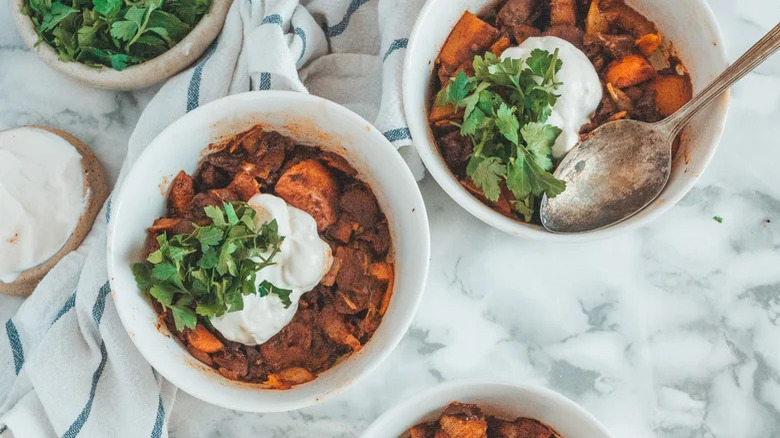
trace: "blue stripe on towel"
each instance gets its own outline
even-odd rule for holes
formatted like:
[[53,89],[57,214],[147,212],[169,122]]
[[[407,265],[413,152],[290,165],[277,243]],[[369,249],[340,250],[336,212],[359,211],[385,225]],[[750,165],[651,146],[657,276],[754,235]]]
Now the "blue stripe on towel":
[[270,90],[271,86],[271,77],[270,73],[264,72],[260,74],[260,82],[258,86],[259,90]]
[[7,426],[3,425],[5,426],[0,427],[0,434],[4,433],[7,429]]
[[165,414],[161,394],[158,400],[158,407],[156,419],[151,434],[151,438],[161,438],[162,435],[164,418]]
[[94,373],[93,376],[88,400],[82,411],[74,422],[63,435],[62,438],[75,438],[81,430],[89,417],[94,400],[95,395],[98,382],[104,370],[107,359],[107,351],[105,346],[105,342],[101,340],[100,348],[101,358],[100,364]]
[[101,321],[105,308],[107,295],[110,291],[110,286],[108,281],[100,288],[97,299],[93,307],[92,314],[96,324],[99,325]]
[[[105,343],[101,338],[100,348],[101,360],[97,368],[93,374],[92,382],[89,395],[88,400],[78,417],[63,435],[62,438],[75,438],[81,430],[89,417],[94,400],[98,383],[104,371],[107,360],[107,352]],[[95,323],[99,326],[105,310],[106,300],[110,290],[110,286],[107,281],[99,290],[96,302],[93,306],[92,315]]]
[[340,22],[333,26],[326,29],[326,35],[329,37],[334,37],[339,35],[343,33],[346,29],[349,24],[352,15],[364,4],[371,0],[352,0],[349,6],[345,15]]
[[7,336],[11,347],[14,363],[16,376],[20,373],[20,372],[24,363],[24,353],[22,344],[19,337],[19,334],[15,325],[11,319],[7,319],[6,326]]
[[215,41],[208,50],[207,54],[205,56],[197,65],[194,69],[187,91],[187,102],[186,111],[189,112],[198,107],[200,103],[199,101],[200,95],[200,88],[203,70],[208,61],[215,52],[217,45],[217,41]]
[[274,14],[264,18],[261,23],[261,25],[268,24],[275,24],[281,26],[283,26],[283,21],[282,17],[278,14]]
[[76,292],[74,292],[65,303],[59,311],[50,325],[53,325],[63,316],[70,310],[75,306],[76,296]]
[[386,52],[383,57],[383,63],[394,51],[407,48],[408,42],[408,38],[403,38],[401,39],[397,39],[393,41]]
[[302,28],[298,27],[296,27],[294,31],[295,34],[299,36],[302,42],[302,48],[301,53],[298,59],[299,62],[302,58],[303,58],[306,51],[307,45],[307,38],[305,33]]
[[407,139],[411,139],[411,135],[408,128],[398,128],[394,129],[384,132],[383,135],[391,142]]

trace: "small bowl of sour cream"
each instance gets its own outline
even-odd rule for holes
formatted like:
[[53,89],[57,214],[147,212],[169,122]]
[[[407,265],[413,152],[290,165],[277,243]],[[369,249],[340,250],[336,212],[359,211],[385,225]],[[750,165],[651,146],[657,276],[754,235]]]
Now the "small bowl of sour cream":
[[[417,183],[400,155],[376,128],[346,108],[316,96],[282,91],[261,91],[228,96],[197,108],[163,130],[137,159],[113,197],[107,240],[107,264],[112,293],[120,319],[138,350],[160,374],[186,392],[205,401],[231,409],[256,412],[280,412],[304,408],[337,395],[378,366],[398,344],[413,319],[425,285],[430,249],[427,215]],[[240,260],[240,273],[250,257],[256,263],[269,256],[274,264],[255,271],[251,279],[258,294],[244,294],[242,307],[199,312],[203,288],[183,304],[181,291],[162,299],[137,280],[171,255],[161,234],[152,234],[177,221],[184,221],[185,229],[166,229],[167,236],[191,235],[206,226],[235,228],[245,221],[275,230],[270,235],[284,237],[277,253],[271,248],[246,231],[218,233],[212,244],[199,239],[192,265],[186,255],[178,263],[209,273],[208,284],[213,286],[215,277],[228,290],[232,287],[222,282],[229,271],[204,261],[204,245],[220,245],[220,252],[229,245],[224,239],[241,239],[243,248],[254,244],[259,251]],[[244,135],[259,127],[265,137],[271,132],[291,142],[282,163],[277,161],[275,182],[261,187],[263,165],[241,159],[234,165],[237,173],[222,183],[213,183],[221,172],[211,168],[219,159],[232,160],[233,154],[263,151],[262,159],[274,161],[270,146]],[[381,226],[391,243],[381,249],[366,240],[360,250],[355,236]],[[347,293],[371,286],[382,302],[358,301],[361,297]],[[357,318],[367,322],[357,340],[340,321],[353,321]],[[208,218],[194,216],[205,211],[204,205],[225,211],[227,220],[215,221],[213,209]],[[236,218],[232,219],[221,197],[236,193]],[[197,317],[197,327],[177,328],[188,320],[174,314],[190,312],[192,322]],[[183,289],[194,290],[193,275],[183,279]],[[159,311],[162,302],[180,307],[174,312]],[[378,279],[384,275],[384,282],[367,281],[368,273]],[[244,172],[261,172],[240,181]],[[375,195],[367,202],[365,186]],[[356,265],[368,269],[355,276]],[[189,205],[180,212],[180,198]],[[338,349],[322,349],[337,342]]]
[[[551,178],[556,164],[578,143],[581,129],[597,123],[593,118],[601,109],[602,96],[609,96],[617,106],[629,98],[635,106],[619,115],[617,109],[607,114],[617,117],[633,117],[630,111],[639,107],[640,96],[622,96],[622,88],[633,94],[643,85],[658,86],[654,78],[686,77],[688,93],[697,93],[728,66],[721,33],[713,14],[705,1],[645,0],[566,2],[543,0],[429,0],[419,14],[407,48],[403,74],[403,98],[406,118],[416,147],[427,169],[446,193],[469,213],[492,227],[514,236],[547,241],[574,242],[610,236],[645,225],[673,207],[696,183],[714,154],[726,120],[729,97],[725,95],[695,118],[681,136],[668,184],[660,196],[642,211],[625,221],[604,229],[588,233],[559,235],[545,230],[533,214],[543,195],[563,189],[560,184],[552,190],[550,180],[535,176],[542,173],[532,170],[512,173],[516,158],[509,139],[502,153],[494,137],[480,136],[483,119],[472,117],[469,132],[463,128],[465,111],[473,112],[464,99],[480,92],[462,88],[454,101],[436,99],[440,89],[460,72],[466,72],[474,56],[488,56],[491,51],[497,60],[515,59],[526,70],[533,49],[556,53],[563,66],[555,75],[557,101],[553,105],[548,118],[527,121],[528,109],[518,123],[522,128],[531,122],[548,124],[561,130],[548,154],[531,151],[523,157],[545,155],[539,162],[553,163],[548,170]],[[586,36],[605,35],[610,44],[617,43],[612,27],[631,26],[631,19],[645,27],[641,35],[657,37],[664,42],[646,55],[651,75],[646,79],[610,89],[612,79],[608,74],[613,58],[602,58],[599,67],[594,54],[587,54],[566,40],[575,41],[591,26],[592,33]],[[627,22],[613,20],[592,11],[618,3]],[[624,28],[622,43],[629,45],[632,55],[646,49]],[[506,88],[503,92],[512,109],[531,107],[527,99],[524,104]],[[477,83],[494,93],[495,76],[484,75]],[[477,168],[478,160],[472,160],[478,150],[482,157],[489,157],[494,165]],[[461,104],[460,111],[437,111],[456,101]],[[499,117],[496,107],[486,113],[490,123]],[[668,116],[656,97],[656,110]],[[486,137],[489,152],[479,146]],[[562,14],[566,7],[576,8],[571,14]],[[459,129],[451,131],[450,121],[456,122]],[[479,100],[479,105],[487,106],[492,102]],[[541,73],[533,78],[539,84]],[[615,60],[629,56],[617,54]],[[476,71],[464,75],[475,77]],[[447,44],[451,39],[459,44]]]
[[45,126],[24,126],[0,131],[0,203],[3,207],[0,217],[0,294],[25,295],[31,293],[43,276],[64,256],[79,246],[88,232],[107,195],[107,185],[101,168],[95,156],[84,143],[67,133]]

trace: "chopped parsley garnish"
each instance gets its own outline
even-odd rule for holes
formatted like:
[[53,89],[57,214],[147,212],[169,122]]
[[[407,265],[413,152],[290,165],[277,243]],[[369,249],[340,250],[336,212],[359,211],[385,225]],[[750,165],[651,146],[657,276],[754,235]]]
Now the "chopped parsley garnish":
[[471,139],[474,146],[466,171],[467,175],[489,200],[496,201],[500,198],[502,181],[514,196],[512,207],[529,222],[534,211],[536,199],[545,194],[553,198],[565,190],[565,183],[551,175],[554,168],[552,147],[562,130],[546,123],[559,96],[555,92],[561,83],[555,81],[555,75],[562,66],[557,50],[553,53],[536,48],[526,60],[507,58],[502,60],[491,52],[475,57],[473,63],[475,74],[471,78],[461,70],[436,97],[436,106],[454,105],[456,109],[463,109],[463,120],[461,124],[452,123],[460,128],[460,134]]
[[723,223],[723,218],[719,216],[714,216],[713,219],[714,220],[719,223]]
[[139,288],[172,312],[177,330],[196,327],[198,315],[208,318],[243,309],[243,297],[252,294],[263,296],[275,293],[287,308],[291,305],[290,295],[292,290],[278,288],[266,280],[256,285],[257,272],[273,264],[273,259],[279,252],[283,237],[278,234],[278,227],[275,220],[259,226],[255,224],[255,211],[244,202],[224,203],[221,208],[213,206],[204,207],[206,214],[214,223],[202,227],[194,224],[194,231],[188,234],[177,234],[169,238],[164,233],[158,236],[159,249],[150,253],[144,262],[134,264],[132,270]]
[[22,12],[29,16],[39,37],[38,43],[44,41],[53,47],[62,61],[76,61],[91,66],[105,66],[120,70],[156,57],[174,46],[188,34],[211,6],[211,0],[25,0]]

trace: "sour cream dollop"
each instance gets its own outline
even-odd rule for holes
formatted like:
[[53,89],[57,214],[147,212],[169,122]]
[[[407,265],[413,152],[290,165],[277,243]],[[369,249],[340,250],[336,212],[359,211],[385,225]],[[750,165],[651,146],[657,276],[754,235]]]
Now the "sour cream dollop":
[[74,231],[85,208],[85,188],[80,153],[64,138],[42,129],[30,127],[21,127],[0,132],[0,281],[7,283],[13,282],[19,274],[46,261],[60,250]]
[[256,285],[266,280],[280,288],[293,290],[290,296],[292,303],[287,309],[275,293],[262,297],[256,294],[243,297],[244,310],[227,313],[221,317],[211,319],[211,323],[226,339],[248,345],[258,345],[264,343],[276,334],[292,320],[297,310],[300,297],[305,293],[313,289],[330,269],[333,261],[330,246],[320,238],[314,218],[306,212],[288,205],[282,198],[268,194],[257,194],[247,202],[257,212],[255,220],[258,225],[276,220],[280,235],[285,237],[279,252],[274,259],[275,264],[260,270],[257,274]]
[[579,132],[582,126],[590,122],[590,117],[597,109],[602,98],[602,87],[597,73],[592,64],[585,54],[575,46],[565,40],[552,36],[531,37],[518,46],[506,49],[500,58],[526,59],[534,49],[541,49],[553,53],[555,49],[559,49],[559,57],[563,62],[562,68],[556,75],[556,81],[564,83],[556,90],[560,96],[552,109],[552,114],[545,123],[561,128],[562,132],[553,147],[552,151],[555,158],[561,158],[579,142]]

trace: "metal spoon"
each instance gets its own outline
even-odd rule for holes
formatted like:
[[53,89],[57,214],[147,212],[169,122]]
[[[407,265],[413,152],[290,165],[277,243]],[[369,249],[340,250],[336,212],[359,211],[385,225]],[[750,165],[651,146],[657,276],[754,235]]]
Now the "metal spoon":
[[555,177],[566,182],[566,191],[554,198],[543,197],[540,212],[542,223],[549,230],[556,233],[579,233],[601,229],[622,221],[634,215],[650,203],[659,195],[669,179],[672,159],[671,150],[674,139],[691,118],[739,80],[780,49],[780,23],[765,36],[699,94],[675,113],[659,123],[648,123],[630,120],[621,120],[605,124],[599,128],[565,157],[555,172]]

